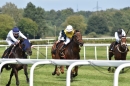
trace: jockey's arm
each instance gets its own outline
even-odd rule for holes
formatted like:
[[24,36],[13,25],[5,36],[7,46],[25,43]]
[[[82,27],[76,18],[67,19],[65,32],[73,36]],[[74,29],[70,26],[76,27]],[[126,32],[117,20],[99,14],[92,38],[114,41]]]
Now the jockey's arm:
[[22,31],[19,31],[19,36],[25,39],[27,39],[27,37],[20,32]]
[[61,30],[58,37],[58,41],[55,43],[61,42],[59,41],[64,40],[64,38],[62,36],[62,32]]
[[124,30],[122,28],[122,36],[126,36],[126,34]]
[[11,39],[12,40],[15,42],[19,41],[14,37],[14,36],[12,32],[10,31],[8,35]]
[[120,39],[117,32],[115,32],[115,38],[118,43],[120,40]]

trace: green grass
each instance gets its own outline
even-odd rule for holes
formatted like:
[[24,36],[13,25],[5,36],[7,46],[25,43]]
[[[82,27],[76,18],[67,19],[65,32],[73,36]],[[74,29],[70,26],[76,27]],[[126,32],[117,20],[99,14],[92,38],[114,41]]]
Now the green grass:
[[[114,73],[109,73],[107,70],[108,67],[100,67],[94,66],[96,67],[90,66],[80,66],[78,76],[74,78],[74,80],[71,84],[71,86],[113,86]],[[65,69],[65,73],[58,76],[57,75],[53,76],[52,73],[54,70],[54,65],[40,65],[38,66],[37,66],[34,72],[34,86],[66,86],[66,73],[67,71]],[[127,68],[125,73],[121,74],[120,73],[119,80],[119,86],[129,86],[130,72],[129,68]],[[10,71],[4,70],[0,77],[0,86],[5,86],[9,79],[10,73]],[[106,47],[97,47],[97,56],[98,60],[106,60]],[[86,47],[86,58],[89,59],[95,59],[94,53],[94,47]],[[20,86],[28,86],[30,85],[26,83],[25,75],[23,70],[22,70],[20,71],[19,72],[19,76]],[[29,58],[33,59],[36,59],[36,53],[37,51],[33,49],[33,55]],[[13,75],[11,86],[16,86],[15,83],[15,78]],[[48,59],[51,59],[50,48],[48,48]],[[80,53],[81,59],[85,59],[83,57],[83,48],[81,48],[81,52]],[[1,47],[0,48],[0,54],[1,56],[5,48]],[[45,48],[40,48],[40,53],[41,51],[44,55],[45,53]],[[43,59],[46,57],[41,54],[39,54],[39,59]],[[28,73],[30,73],[31,64],[28,68]],[[127,59],[130,59],[130,55],[128,52]]]

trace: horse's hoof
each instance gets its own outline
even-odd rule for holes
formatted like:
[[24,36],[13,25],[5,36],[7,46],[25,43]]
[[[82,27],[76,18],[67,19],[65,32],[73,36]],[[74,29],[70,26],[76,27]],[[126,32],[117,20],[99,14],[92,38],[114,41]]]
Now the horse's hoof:
[[62,74],[64,74],[64,71],[61,71]]
[[8,84],[6,84],[6,86],[11,86]]
[[115,71],[114,67],[112,70],[113,74]]
[[52,73],[52,75],[55,75],[55,73]]
[[29,83],[29,79],[27,79],[27,83]]
[[75,77],[79,74],[73,74],[73,77]]
[[110,68],[108,68],[108,71],[110,71]]
[[57,76],[61,75],[59,74],[61,73],[57,73]]

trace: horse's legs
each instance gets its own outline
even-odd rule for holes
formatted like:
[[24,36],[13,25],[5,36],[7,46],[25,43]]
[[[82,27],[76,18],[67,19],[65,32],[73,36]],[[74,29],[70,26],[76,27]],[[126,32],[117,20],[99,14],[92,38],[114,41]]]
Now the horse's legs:
[[19,86],[19,82],[18,75],[18,70],[14,68],[14,72],[16,81],[16,86]]
[[72,71],[73,75],[73,77],[76,77],[78,74],[78,66],[75,66],[74,70]]
[[9,80],[7,85],[6,83],[6,86],[10,86],[12,77],[14,72],[14,70],[12,68],[10,75],[10,79]]
[[52,75],[55,75],[56,74],[57,66],[56,64],[55,67],[53,74],[52,72]]
[[[114,54],[111,52],[109,52],[109,60],[111,60],[111,59]],[[111,67],[109,67],[108,70],[109,72],[111,69]]]
[[29,83],[29,79],[27,69],[27,65],[25,65],[27,64],[23,65],[24,73],[25,74],[27,83]]
[[64,66],[60,66],[60,70],[63,75],[64,73]]

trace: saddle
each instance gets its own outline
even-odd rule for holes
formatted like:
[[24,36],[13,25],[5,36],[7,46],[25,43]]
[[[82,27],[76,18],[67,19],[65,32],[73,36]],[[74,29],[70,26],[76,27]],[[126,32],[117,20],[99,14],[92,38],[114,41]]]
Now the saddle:
[[59,50],[59,54],[61,58],[65,58],[65,56],[64,51],[66,46],[62,44],[62,42],[57,43],[55,42],[52,48],[52,49],[51,53],[55,55],[58,48]]

